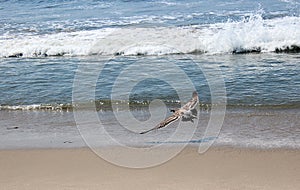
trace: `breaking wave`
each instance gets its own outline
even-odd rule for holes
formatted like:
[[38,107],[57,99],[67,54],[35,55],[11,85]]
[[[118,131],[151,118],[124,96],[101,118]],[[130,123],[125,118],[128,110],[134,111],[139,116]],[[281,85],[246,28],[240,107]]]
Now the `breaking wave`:
[[19,110],[20,111],[27,111],[40,110],[57,111],[63,110],[68,111],[73,109],[73,105],[69,104],[34,104],[30,105],[0,105],[0,110],[15,111]]
[[101,55],[124,55],[128,56],[145,55],[189,54],[201,53],[212,54],[241,53],[267,53],[271,52],[282,53],[300,53],[300,17],[287,16],[282,18],[264,19],[259,15],[251,15],[240,21],[229,21],[225,23],[221,23],[193,26],[171,27],[140,27],[114,28],[106,28],[94,30],[71,32],[63,32],[54,34],[13,36],[13,34],[6,33],[0,37],[0,57],[32,57],[55,56],[78,56]]

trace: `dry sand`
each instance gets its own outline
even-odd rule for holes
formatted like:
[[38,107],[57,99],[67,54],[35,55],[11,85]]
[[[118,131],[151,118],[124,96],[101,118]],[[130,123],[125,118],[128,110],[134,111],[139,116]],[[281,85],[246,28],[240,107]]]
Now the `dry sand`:
[[256,150],[224,148],[211,149],[200,156],[195,148],[186,148],[181,154],[164,164],[156,167],[145,169],[131,169],[114,166],[100,158],[89,149],[56,149],[34,150],[4,150],[0,151],[0,190],[13,189],[27,190],[42,189],[52,189],[50,190],[61,189],[139,189],[145,190],[150,189],[255,189],[300,189],[300,150]]

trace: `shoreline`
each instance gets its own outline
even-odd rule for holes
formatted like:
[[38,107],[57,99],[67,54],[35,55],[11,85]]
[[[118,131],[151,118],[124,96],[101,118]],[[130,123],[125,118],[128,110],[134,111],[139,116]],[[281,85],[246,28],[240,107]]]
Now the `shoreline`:
[[[17,151],[39,151],[56,150],[60,151],[67,150],[65,151],[72,150],[84,150],[101,149],[107,150],[110,149],[116,149],[120,148],[113,145],[106,145],[99,147],[90,147],[87,145],[82,145],[84,146],[54,147],[28,147],[6,148],[2,148],[0,149],[0,153],[2,152]],[[300,148],[296,147],[257,147],[251,146],[247,147],[236,145],[213,145],[206,151],[214,150],[212,151],[225,150],[245,150],[262,152],[277,151],[291,151],[291,152],[295,151],[299,151],[300,153]],[[200,145],[191,143],[186,145],[184,149],[194,149],[197,151]],[[161,144],[161,149],[168,148],[177,148],[179,144]],[[130,146],[128,147],[137,148],[151,148],[151,146]]]
[[[116,166],[109,163],[100,158],[90,150],[86,148],[56,149],[7,150],[0,150],[0,186],[4,189],[14,190],[23,189],[115,189],[221,189],[299,189],[300,185],[298,181],[300,170],[300,150],[281,149],[269,150],[260,150],[232,148],[212,148],[203,154],[198,154],[197,149],[193,147],[186,147],[182,152],[167,162],[158,166],[144,169],[132,169]],[[106,149],[107,151],[119,151],[118,148]]]
[[[285,110],[247,110],[227,110],[225,116],[222,126],[218,134],[209,134],[212,136],[204,136],[206,130],[210,119],[210,113],[205,111],[199,111],[199,119],[193,136],[189,141],[189,146],[198,146],[200,142],[214,141],[213,147],[230,147],[260,149],[266,150],[275,148],[292,149],[299,149],[299,136],[298,127],[300,124],[297,116],[298,110],[289,109]],[[80,129],[88,129],[88,133],[83,134],[88,143],[98,147],[115,146],[107,141],[104,133],[99,133],[99,121],[97,120],[79,128],[73,112],[13,111],[0,111],[0,150],[14,149],[67,148],[82,148],[87,147],[86,143],[83,139]],[[122,144],[126,144],[135,147],[141,147],[159,144],[168,138],[176,129],[176,124],[162,129],[158,132],[154,132],[148,135],[142,136],[136,133],[148,128],[142,125],[140,130],[130,131],[116,120],[113,112],[97,112],[104,129],[110,132],[111,137],[117,140]],[[150,116],[148,112],[144,111],[134,111],[132,114],[143,121]],[[188,141],[182,140],[174,141],[170,140],[165,143],[169,146],[175,146]],[[127,112],[120,111],[118,114],[126,114]],[[158,108],[154,112],[159,113]],[[88,110],[85,114],[89,116]],[[133,122],[129,119],[128,122]]]

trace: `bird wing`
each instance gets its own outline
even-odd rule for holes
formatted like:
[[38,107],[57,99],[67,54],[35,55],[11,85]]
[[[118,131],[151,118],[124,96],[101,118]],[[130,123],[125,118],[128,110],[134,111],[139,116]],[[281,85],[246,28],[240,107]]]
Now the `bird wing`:
[[198,94],[195,90],[192,95],[192,99],[179,109],[182,109],[187,111],[191,110],[195,109],[195,108],[199,101]]
[[151,129],[140,133],[140,134],[144,134],[156,129],[162,128],[177,120],[182,116],[176,113],[175,113],[163,121],[161,122],[155,127]]

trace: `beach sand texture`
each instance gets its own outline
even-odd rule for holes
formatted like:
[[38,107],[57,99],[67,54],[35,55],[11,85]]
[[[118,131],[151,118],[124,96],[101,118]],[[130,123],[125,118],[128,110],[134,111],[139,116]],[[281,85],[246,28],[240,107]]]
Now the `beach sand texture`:
[[[0,151],[0,189],[6,190],[61,189],[169,189],[273,189],[300,189],[300,152],[297,150],[286,150],[282,149],[268,150],[235,149],[229,148],[217,148],[211,149],[204,154],[198,154],[196,148],[188,147],[176,157],[165,164],[156,167],[145,169],[131,169],[119,167],[111,164],[101,159],[89,149],[66,149],[4,150]],[[119,151],[116,149],[110,150],[106,151]]]

